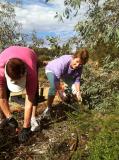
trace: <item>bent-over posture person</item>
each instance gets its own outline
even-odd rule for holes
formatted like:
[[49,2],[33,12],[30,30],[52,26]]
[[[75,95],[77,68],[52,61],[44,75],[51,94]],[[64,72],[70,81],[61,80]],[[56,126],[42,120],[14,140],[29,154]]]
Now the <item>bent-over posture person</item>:
[[11,113],[9,103],[9,99],[10,91],[14,92],[18,92],[23,90],[26,89],[25,107],[24,116],[24,121],[23,128],[19,134],[18,137],[21,142],[25,142],[29,137],[30,131],[35,129],[35,127],[38,127],[37,120],[36,122],[35,115],[36,107],[37,103],[38,83],[37,61],[37,56],[34,51],[26,47],[16,46],[11,46],[3,51],[0,55],[0,108],[1,110],[4,114],[6,118],[6,124],[12,127],[17,128],[18,128],[18,124],[17,122]]
[[66,99],[66,94],[61,91],[63,90],[60,90],[60,81],[61,79],[67,84],[70,89],[71,87],[72,92],[76,97],[78,101],[82,101],[82,99],[80,89],[80,82],[83,66],[83,65],[87,63],[89,56],[89,54],[87,50],[83,48],[78,51],[77,51],[72,55],[66,55],[60,56],[60,57],[53,60],[48,63],[45,69],[46,75],[49,81],[50,85],[49,91],[48,94],[47,107],[43,113],[42,116],[44,117],[48,115],[49,115],[56,92],[57,90],[59,94],[59,95],[63,101]]

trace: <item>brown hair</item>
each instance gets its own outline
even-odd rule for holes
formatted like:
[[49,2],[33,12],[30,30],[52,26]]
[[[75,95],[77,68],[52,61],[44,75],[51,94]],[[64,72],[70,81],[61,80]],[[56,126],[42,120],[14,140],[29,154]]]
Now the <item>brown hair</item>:
[[89,58],[89,53],[87,49],[83,48],[83,49],[78,50],[74,53],[73,58],[80,58],[84,65],[85,64],[86,64]]
[[6,65],[6,71],[8,75],[11,79],[16,80],[20,79],[25,73],[26,72],[26,68],[25,63],[21,60],[17,58],[14,58],[10,59]]

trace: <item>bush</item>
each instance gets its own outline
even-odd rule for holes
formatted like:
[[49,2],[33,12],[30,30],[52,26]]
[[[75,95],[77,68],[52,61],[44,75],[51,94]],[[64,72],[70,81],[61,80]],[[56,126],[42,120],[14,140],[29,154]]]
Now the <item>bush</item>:
[[89,108],[101,108],[105,106],[105,107],[116,106],[116,99],[118,99],[117,96],[119,92],[119,70],[118,72],[119,64],[119,59],[116,59],[113,61],[112,62],[110,57],[106,57],[103,61],[102,66],[97,70],[90,65],[88,63],[84,68],[84,69],[82,77],[82,84],[81,88],[83,97],[83,101],[84,105],[88,105]]

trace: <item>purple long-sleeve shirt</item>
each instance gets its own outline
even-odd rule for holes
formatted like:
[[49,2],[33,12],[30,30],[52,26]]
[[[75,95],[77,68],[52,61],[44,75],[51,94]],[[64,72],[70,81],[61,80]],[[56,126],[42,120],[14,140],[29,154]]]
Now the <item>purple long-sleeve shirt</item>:
[[80,83],[80,80],[82,72],[83,67],[82,65],[78,65],[80,66],[76,69],[72,69],[70,66],[70,63],[73,58],[72,55],[64,55],[60,57],[53,60],[48,63],[46,67],[46,71],[50,71],[55,74],[58,79],[64,79],[64,80],[69,78],[70,81],[71,79],[74,83],[76,82]]

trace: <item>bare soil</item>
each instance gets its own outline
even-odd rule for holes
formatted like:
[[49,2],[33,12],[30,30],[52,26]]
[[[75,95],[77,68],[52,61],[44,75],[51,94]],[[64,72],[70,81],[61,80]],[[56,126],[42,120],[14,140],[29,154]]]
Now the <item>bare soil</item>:
[[[70,132],[70,128],[67,123],[67,117],[66,113],[69,109],[68,107],[61,103],[60,98],[56,97],[54,106],[53,107],[51,113],[51,119],[49,120],[45,119],[41,121],[39,130],[40,131],[31,133],[31,135],[29,139],[29,141],[24,144],[19,143],[17,134],[14,133],[16,132],[10,129],[12,128],[7,127],[0,131],[0,160],[52,160],[58,160],[56,159],[62,160],[66,160],[70,159],[72,154],[76,149],[78,141],[76,133],[74,133]],[[15,102],[11,102],[11,110],[18,121],[20,127],[21,129],[23,124],[24,104],[24,98],[20,99],[18,98]],[[39,103],[37,110],[37,116],[43,112],[47,105],[46,104],[46,99],[43,103]]]

